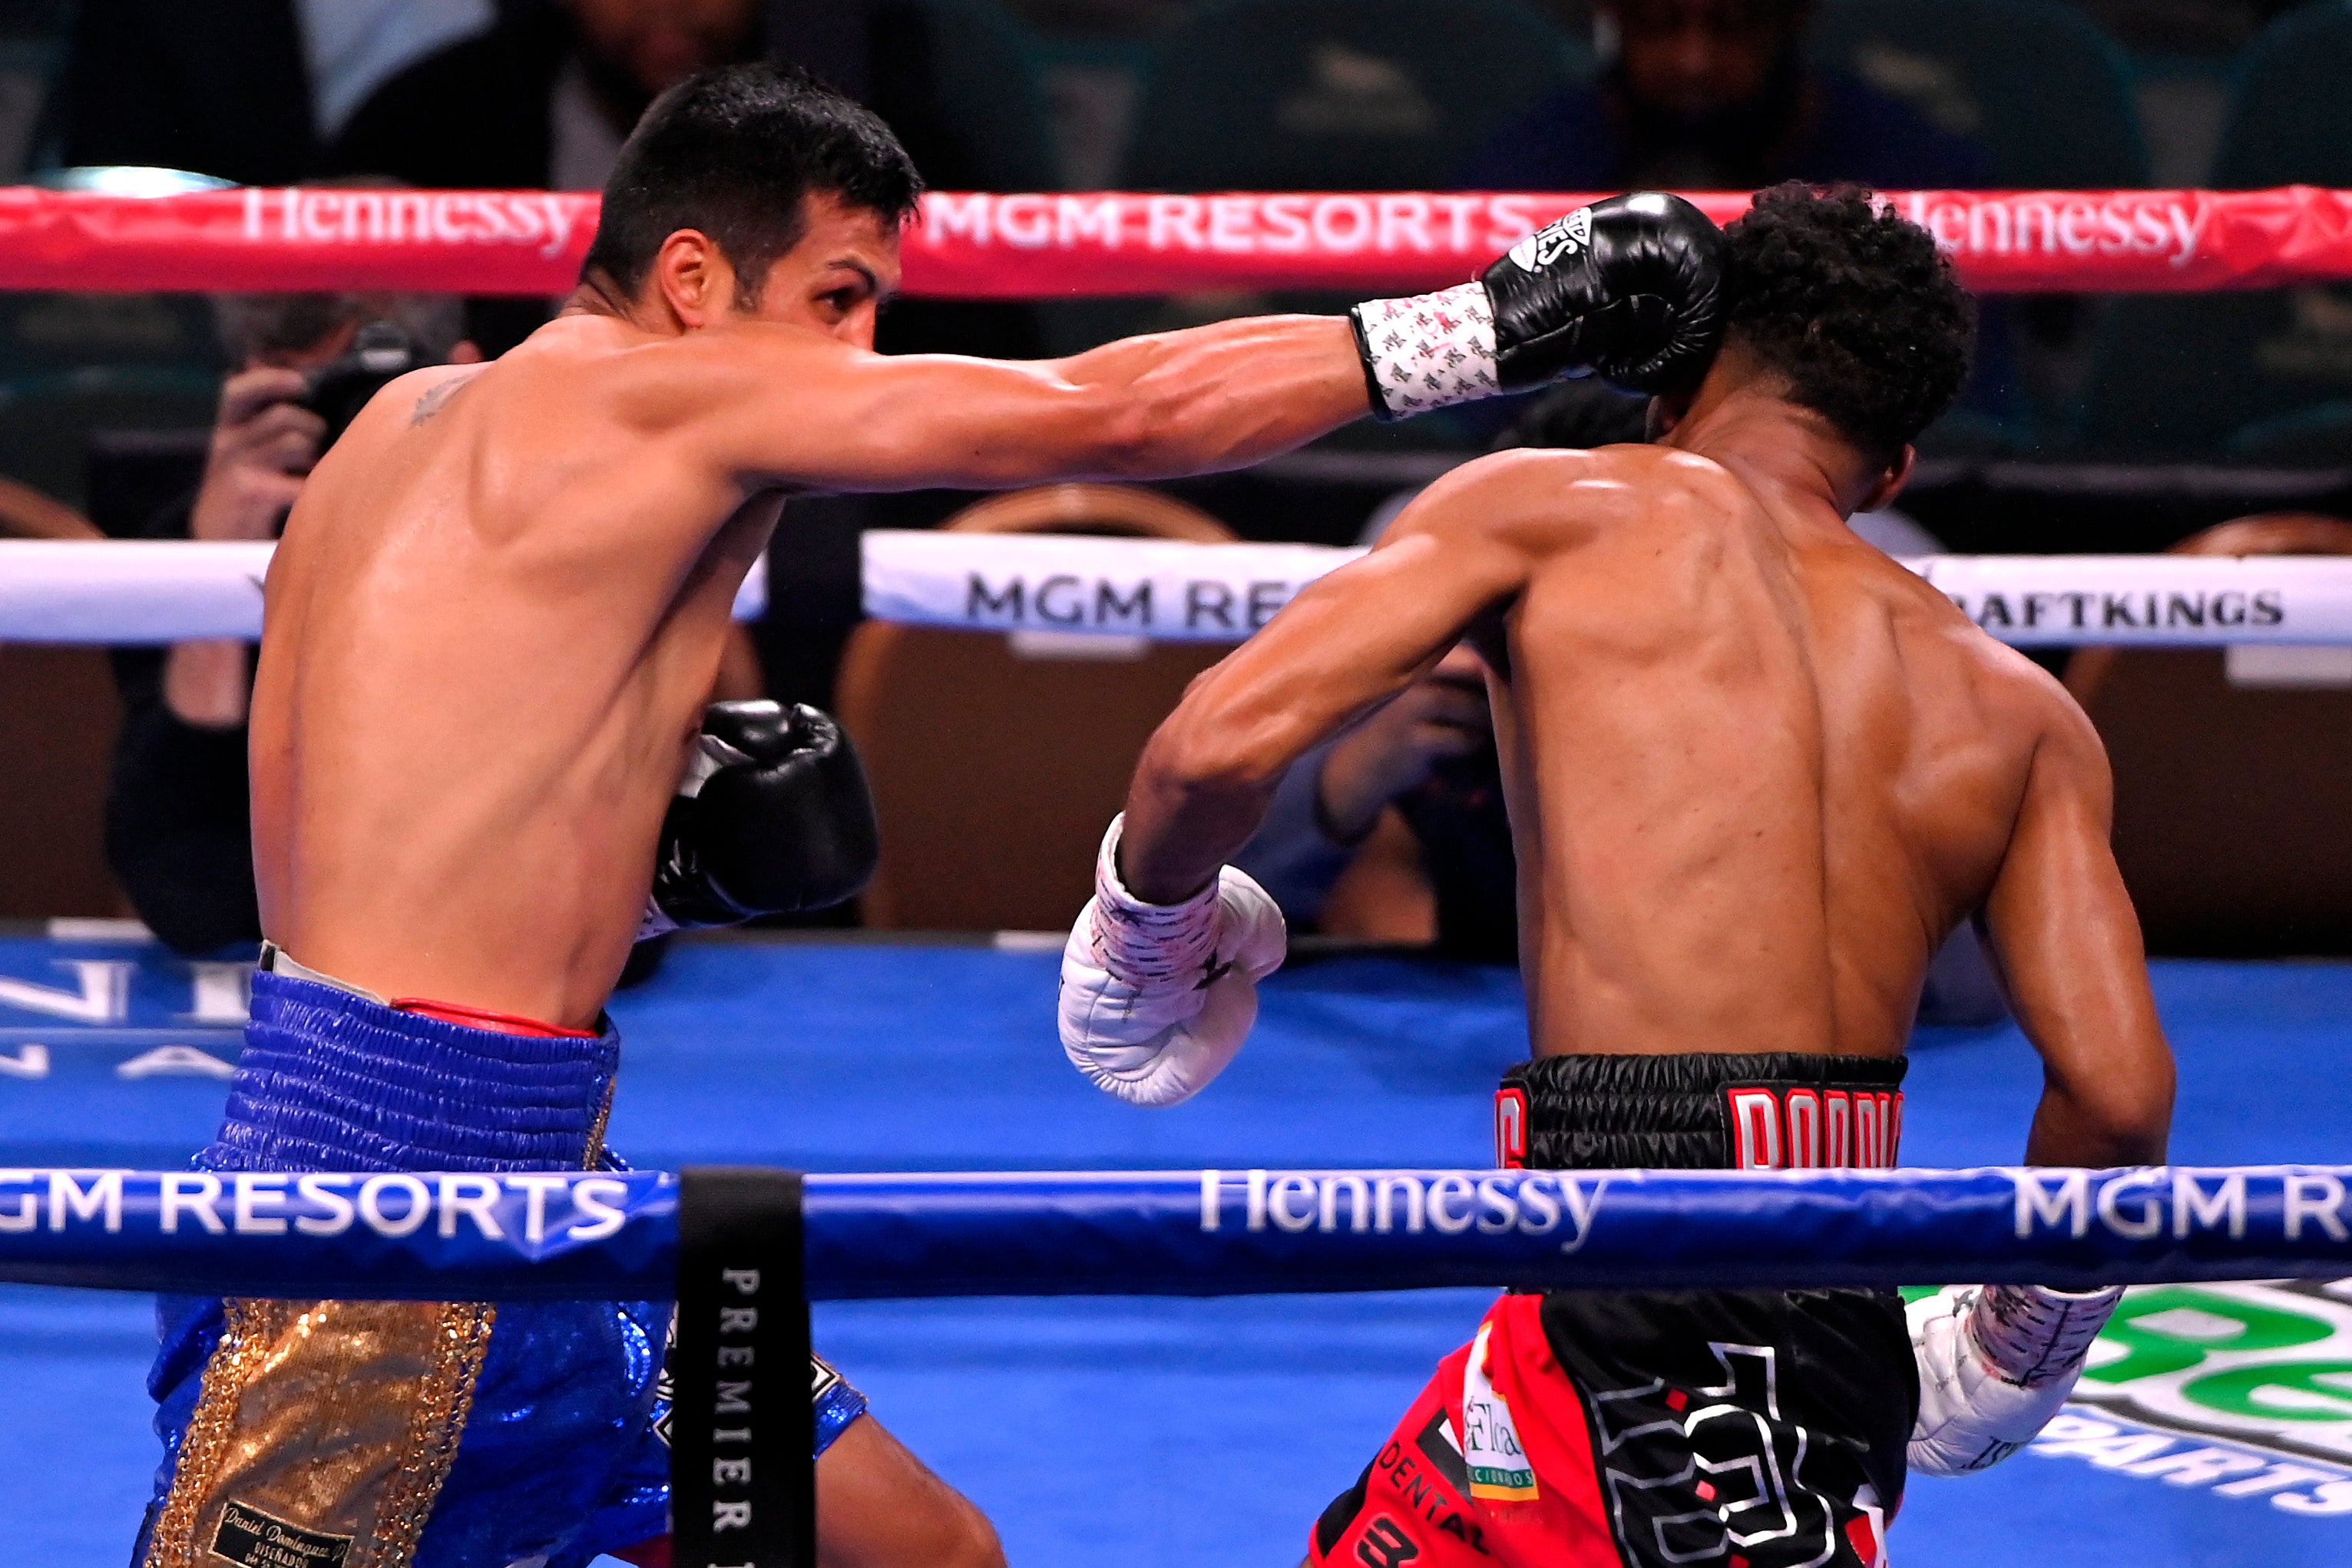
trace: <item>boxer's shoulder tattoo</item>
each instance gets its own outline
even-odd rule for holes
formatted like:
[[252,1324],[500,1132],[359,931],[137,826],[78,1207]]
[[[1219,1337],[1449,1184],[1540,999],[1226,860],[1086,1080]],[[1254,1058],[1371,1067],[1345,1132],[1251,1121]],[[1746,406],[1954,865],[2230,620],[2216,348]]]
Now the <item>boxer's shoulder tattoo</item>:
[[420,426],[436,414],[478,373],[478,367],[446,378],[427,389],[420,395],[413,408],[410,424],[412,428]]

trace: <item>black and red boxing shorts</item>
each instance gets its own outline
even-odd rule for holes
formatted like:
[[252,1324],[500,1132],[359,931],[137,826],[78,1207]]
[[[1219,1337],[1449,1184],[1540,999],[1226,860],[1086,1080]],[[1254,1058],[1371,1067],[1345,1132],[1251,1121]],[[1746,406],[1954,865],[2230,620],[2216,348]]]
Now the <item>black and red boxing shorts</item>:
[[[1900,1300],[1889,1291],[1562,1292],[1503,1297],[1468,1344],[1447,1359],[1355,1486],[1334,1501],[1313,1530],[1309,1563],[1326,1568],[1884,1568],[1885,1527],[1901,1502],[1905,1448],[1916,1414],[1916,1373]],[[1904,1063],[1840,1057],[1692,1055],[1662,1058],[1561,1057],[1515,1067],[1498,1097],[1497,1127],[1507,1162],[1544,1168],[1717,1168],[1754,1164],[1894,1164]]]

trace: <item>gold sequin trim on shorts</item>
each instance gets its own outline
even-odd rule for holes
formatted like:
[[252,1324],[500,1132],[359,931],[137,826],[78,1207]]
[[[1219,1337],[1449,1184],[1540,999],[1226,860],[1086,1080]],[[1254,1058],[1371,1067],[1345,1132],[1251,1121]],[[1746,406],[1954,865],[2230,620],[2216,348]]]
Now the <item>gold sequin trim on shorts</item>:
[[144,1568],[202,1568],[234,1561],[212,1551],[230,1504],[326,1540],[349,1539],[345,1568],[406,1568],[455,1457],[496,1320],[495,1306],[482,1303],[319,1301],[294,1302],[229,1300],[221,1342],[207,1364],[165,1505],[159,1517]]

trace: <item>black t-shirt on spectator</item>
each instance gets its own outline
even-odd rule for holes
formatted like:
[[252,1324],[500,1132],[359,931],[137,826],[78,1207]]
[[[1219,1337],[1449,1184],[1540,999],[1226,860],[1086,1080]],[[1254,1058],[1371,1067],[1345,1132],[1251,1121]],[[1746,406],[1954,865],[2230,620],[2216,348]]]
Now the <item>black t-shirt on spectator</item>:
[[[218,729],[191,725],[173,713],[163,699],[164,647],[122,647],[110,650],[123,711],[105,813],[105,847],[110,868],[142,919],[169,947],[195,955],[260,941],[261,930],[252,869],[246,728]],[[111,458],[101,483],[94,468],[91,515],[110,535],[126,538],[186,538],[204,458],[200,451]]]
[[[571,47],[571,25],[559,12],[533,9],[510,16],[491,29],[432,54],[383,83],[355,111],[326,155],[330,174],[382,176],[423,188],[533,189],[550,184],[553,135],[550,99]],[[551,310],[544,300],[482,297],[467,302],[467,334],[492,357],[511,347],[546,321]]]

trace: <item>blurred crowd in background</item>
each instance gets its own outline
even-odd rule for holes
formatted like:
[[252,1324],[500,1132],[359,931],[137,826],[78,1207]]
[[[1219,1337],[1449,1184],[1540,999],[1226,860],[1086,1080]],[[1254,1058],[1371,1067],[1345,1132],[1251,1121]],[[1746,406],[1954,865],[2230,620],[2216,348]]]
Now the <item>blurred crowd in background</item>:
[[[1797,178],[1902,188],[2352,185],[2352,0],[0,0],[0,181],[64,182],[70,168],[156,165],[236,183],[596,189],[650,98],[699,67],[764,56],[806,65],[877,108],[938,189],[1732,189]],[[2352,514],[2352,287],[2196,297],[2034,296],[1990,301],[1965,403],[1923,443],[1921,482],[1872,537],[1894,551],[2157,551],[2247,513]],[[0,535],[268,538],[336,424],[315,388],[370,348],[419,363],[503,352],[546,317],[551,301],[377,297],[0,294]],[[1043,674],[1012,653],[922,655],[924,634],[858,626],[856,538],[872,526],[1082,527],[1176,536],[1353,542],[1444,468],[1496,443],[1570,445],[1639,437],[1640,408],[1596,386],[1349,432],[1251,474],[973,515],[969,495],[798,502],[772,563],[772,614],[732,680],[786,698],[840,704],[883,773],[898,746],[917,774],[1000,695],[1059,679],[1137,745],[1199,658],[1171,649]],[[54,802],[0,848],[27,871],[0,883],[0,916],[137,911],[184,950],[210,951],[258,933],[244,879],[242,728],[248,654],[236,646],[120,652],[104,685],[62,651],[0,650],[0,727],[57,742],[0,762],[0,799]],[[1411,701],[1318,758],[1287,796],[1289,839],[1259,847],[1304,923],[1509,956],[1508,863],[1476,670],[1449,668]],[[883,348],[1034,356],[1072,352],[1124,333],[1271,309],[1336,310],[1332,297],[1214,293],[1142,300],[899,304],[886,318]],[[992,908],[913,910],[886,870],[864,914],[874,924],[1059,924],[1060,882],[1035,889],[1034,922]],[[1097,779],[1070,784],[1071,818],[1093,822],[1134,749],[1115,735]],[[98,839],[91,773],[111,778],[103,830],[111,868],[76,847]],[[898,842],[919,843],[925,822],[908,804]]]

